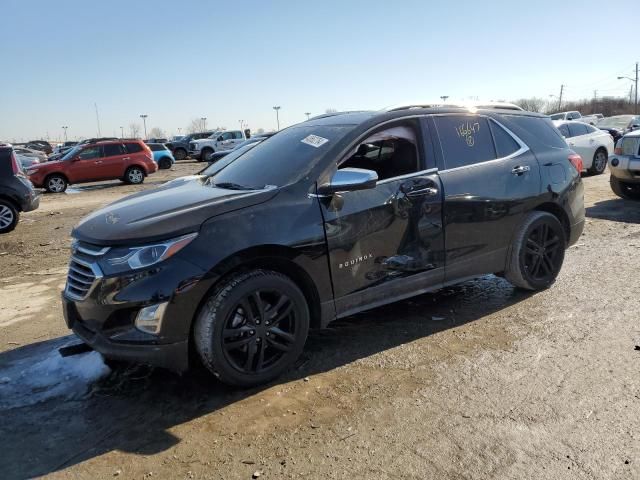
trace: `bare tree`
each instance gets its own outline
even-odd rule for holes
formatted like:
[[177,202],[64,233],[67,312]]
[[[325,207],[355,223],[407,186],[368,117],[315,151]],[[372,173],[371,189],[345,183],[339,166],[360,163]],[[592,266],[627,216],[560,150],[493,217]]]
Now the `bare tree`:
[[150,130],[149,134],[150,138],[163,138],[165,137],[165,133],[162,129],[158,127],[155,127]]
[[337,109],[333,108],[327,108],[325,111],[325,113],[329,114],[332,113],[337,113],[338,111]]
[[530,98],[522,98],[513,102],[522,108],[527,111],[540,113],[546,110],[547,106],[547,101],[541,98],[535,97]]
[[140,125],[135,123],[131,123],[129,126],[130,134],[130,138],[139,138],[141,129]]
[[203,121],[199,118],[193,118],[187,128],[186,127],[186,132],[190,134],[193,133],[202,132],[204,127],[203,126]]

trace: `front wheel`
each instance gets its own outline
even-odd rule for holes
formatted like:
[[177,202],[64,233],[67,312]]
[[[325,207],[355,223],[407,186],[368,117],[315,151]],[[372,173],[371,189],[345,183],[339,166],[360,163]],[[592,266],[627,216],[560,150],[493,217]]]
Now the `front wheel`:
[[640,184],[628,184],[621,181],[617,178],[612,175],[610,177],[610,185],[613,192],[619,197],[624,199],[633,200],[640,200]]
[[205,367],[226,384],[243,387],[249,387],[265,383],[277,377],[290,367],[302,352],[309,330],[309,309],[304,295],[292,280],[276,271],[253,270],[232,276],[211,294],[197,316],[194,327],[194,342],[200,358]]
[[125,174],[125,182],[129,184],[134,184],[134,185],[143,183],[145,174],[143,170],[140,167],[134,166],[128,169]]
[[173,152],[174,158],[177,160],[183,160],[187,158],[187,152],[185,149],[181,148],[176,148]]
[[210,148],[204,148],[201,152],[200,156],[199,161],[207,161],[210,155],[214,153],[214,152],[215,151]]
[[554,283],[563,263],[565,252],[566,239],[564,229],[558,218],[547,212],[536,211],[529,214],[518,230],[509,251],[505,276],[508,281],[517,287],[529,290],[539,290],[548,288]]
[[0,199],[0,234],[7,233],[15,229],[19,219],[19,213],[13,204],[8,201]]
[[598,175],[602,174],[605,170],[607,163],[607,151],[603,148],[599,148],[595,153],[593,159],[592,165],[588,170],[590,174],[594,175]]
[[48,177],[45,182],[45,189],[50,193],[61,193],[67,190],[68,183],[66,178],[61,175],[55,174]]

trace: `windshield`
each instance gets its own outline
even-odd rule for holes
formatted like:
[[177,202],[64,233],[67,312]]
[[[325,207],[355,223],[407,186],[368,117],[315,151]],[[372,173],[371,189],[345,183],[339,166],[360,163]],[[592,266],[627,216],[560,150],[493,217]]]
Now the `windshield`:
[[249,188],[261,189],[268,185],[279,186],[287,185],[307,174],[321,156],[347,133],[353,129],[354,125],[328,126],[309,126],[301,124],[282,131],[258,144],[224,169],[215,174],[214,183],[218,185],[222,184],[239,185]]
[[63,161],[68,160],[75,156],[82,148],[81,146],[76,146],[72,148],[59,160]]
[[618,116],[614,116],[602,119],[595,125],[599,128],[613,128],[621,130],[626,129],[633,117],[632,115],[620,115]]
[[554,114],[549,117],[553,120],[563,120],[565,116],[565,114],[561,113],[559,114]]
[[200,173],[211,177],[216,174],[232,162],[251,149],[257,146],[257,142],[237,147],[218,161],[212,164]]

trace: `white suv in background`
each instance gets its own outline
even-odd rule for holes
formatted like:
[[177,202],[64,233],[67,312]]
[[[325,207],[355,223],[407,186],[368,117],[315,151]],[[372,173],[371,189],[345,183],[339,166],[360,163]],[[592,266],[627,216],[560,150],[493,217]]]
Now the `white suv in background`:
[[624,135],[618,142],[615,150],[615,154],[610,157],[609,164],[609,168],[611,173],[610,182],[611,187],[614,193],[621,198],[635,200],[640,200],[640,130],[636,130]]
[[232,149],[247,139],[245,132],[238,130],[231,131],[217,131],[207,138],[191,141],[189,144],[189,154],[192,158],[196,158],[200,161],[206,161],[210,155],[215,152]]
[[584,122],[572,121],[554,121],[554,125],[556,126],[571,148],[582,157],[584,167],[589,173],[598,175],[603,173],[606,167],[609,154],[613,153],[614,149],[614,141],[610,134]]

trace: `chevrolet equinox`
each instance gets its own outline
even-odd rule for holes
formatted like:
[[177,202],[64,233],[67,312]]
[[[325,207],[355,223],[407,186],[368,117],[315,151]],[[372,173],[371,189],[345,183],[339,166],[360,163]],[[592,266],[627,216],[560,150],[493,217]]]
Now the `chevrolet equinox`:
[[284,372],[301,354],[310,328],[322,328],[335,319],[485,274],[496,273],[523,290],[542,290],[552,285],[562,266],[566,247],[576,242],[584,226],[582,160],[567,145],[548,117],[532,113],[493,109],[431,108],[416,107],[380,112],[352,112],[324,115],[288,128],[248,150],[233,153],[196,175],[177,179],[156,189],[129,196],[89,215],[74,228],[72,254],[63,299],[66,323],[84,342],[108,359],[142,362],[184,372],[195,358],[225,383],[246,387],[269,381]]

